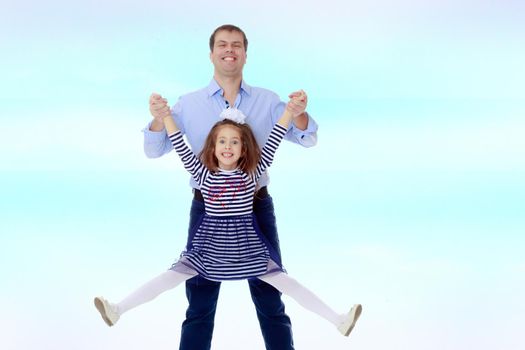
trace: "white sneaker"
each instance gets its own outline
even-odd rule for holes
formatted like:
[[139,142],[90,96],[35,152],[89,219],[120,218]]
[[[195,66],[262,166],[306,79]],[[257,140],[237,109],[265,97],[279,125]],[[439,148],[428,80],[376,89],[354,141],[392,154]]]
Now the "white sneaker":
[[351,309],[347,315],[344,321],[338,327],[339,332],[345,336],[349,336],[350,332],[351,332],[355,325],[355,324],[360,316],[362,311],[362,307],[361,304],[355,304]]
[[95,297],[94,302],[95,306],[108,326],[112,326],[119,320],[120,316],[116,309],[114,305],[110,303],[102,297]]

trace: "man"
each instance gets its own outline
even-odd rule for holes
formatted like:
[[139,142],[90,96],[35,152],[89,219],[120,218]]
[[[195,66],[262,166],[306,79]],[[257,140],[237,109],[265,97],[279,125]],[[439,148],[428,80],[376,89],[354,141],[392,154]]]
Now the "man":
[[[250,86],[244,82],[242,73],[245,62],[248,42],[244,33],[240,28],[232,25],[224,25],[215,29],[210,38],[210,58],[214,68],[214,76],[209,85],[203,89],[181,96],[170,112],[190,144],[194,152],[198,154],[211,127],[219,118],[220,113],[227,108],[236,108],[242,111],[247,117],[246,121],[254,131],[258,144],[263,146],[273,126],[286,106],[274,92]],[[182,327],[180,350],[201,350],[210,349],[214,323],[214,319],[220,284],[197,276],[186,282],[186,293],[189,304]],[[279,291],[262,281],[255,279],[248,282],[267,350],[294,350],[290,319],[286,314]],[[171,143],[167,137],[162,119],[170,111],[166,99],[156,93],[150,96],[150,109],[153,119],[144,132],[144,147],[146,155],[150,158],[159,157],[173,149]],[[284,138],[306,147],[314,146],[317,141],[317,124],[305,111],[308,97],[301,90],[290,94],[291,100],[288,105],[298,117]],[[254,211],[257,216],[262,232],[280,255],[273,203],[267,189],[269,178],[264,174],[258,184],[259,189],[254,200]],[[200,191],[194,180],[190,180],[194,195],[190,215],[190,230],[204,211],[204,205]]]

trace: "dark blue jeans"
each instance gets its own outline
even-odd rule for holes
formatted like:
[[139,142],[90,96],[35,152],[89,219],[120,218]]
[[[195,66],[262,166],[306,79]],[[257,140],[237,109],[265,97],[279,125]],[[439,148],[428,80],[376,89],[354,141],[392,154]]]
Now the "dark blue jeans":
[[[189,304],[186,314],[186,319],[182,325],[180,350],[209,350],[211,346],[215,315],[220,286],[220,282],[209,281],[199,276],[186,280],[186,294]],[[290,318],[286,315],[280,292],[270,285],[258,279],[250,279],[248,283],[267,350],[294,350]],[[262,232],[280,256],[280,250],[272,198],[269,196],[262,199],[254,199],[254,210]],[[204,203],[193,199],[190,215],[190,223],[189,228],[190,232],[204,211]]]

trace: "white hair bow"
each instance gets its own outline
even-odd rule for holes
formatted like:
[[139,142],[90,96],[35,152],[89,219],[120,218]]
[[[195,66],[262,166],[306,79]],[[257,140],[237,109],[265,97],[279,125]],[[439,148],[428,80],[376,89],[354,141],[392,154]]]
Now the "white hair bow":
[[229,108],[225,109],[221,112],[220,117],[222,119],[228,119],[240,124],[245,124],[245,121],[246,117],[241,111],[236,108]]

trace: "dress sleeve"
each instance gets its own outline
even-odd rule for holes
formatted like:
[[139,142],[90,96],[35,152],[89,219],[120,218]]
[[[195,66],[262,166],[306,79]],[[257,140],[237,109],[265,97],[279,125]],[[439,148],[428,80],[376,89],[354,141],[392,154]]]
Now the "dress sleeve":
[[168,136],[174,149],[180,158],[183,163],[184,167],[192,176],[199,185],[202,185],[202,181],[205,177],[208,172],[207,170],[186,143],[183,138],[180,130]]
[[271,165],[273,161],[274,155],[287,131],[287,129],[279,124],[275,124],[262,150],[261,154],[261,158],[257,166],[255,174],[256,177],[255,180],[258,180],[262,173]]

